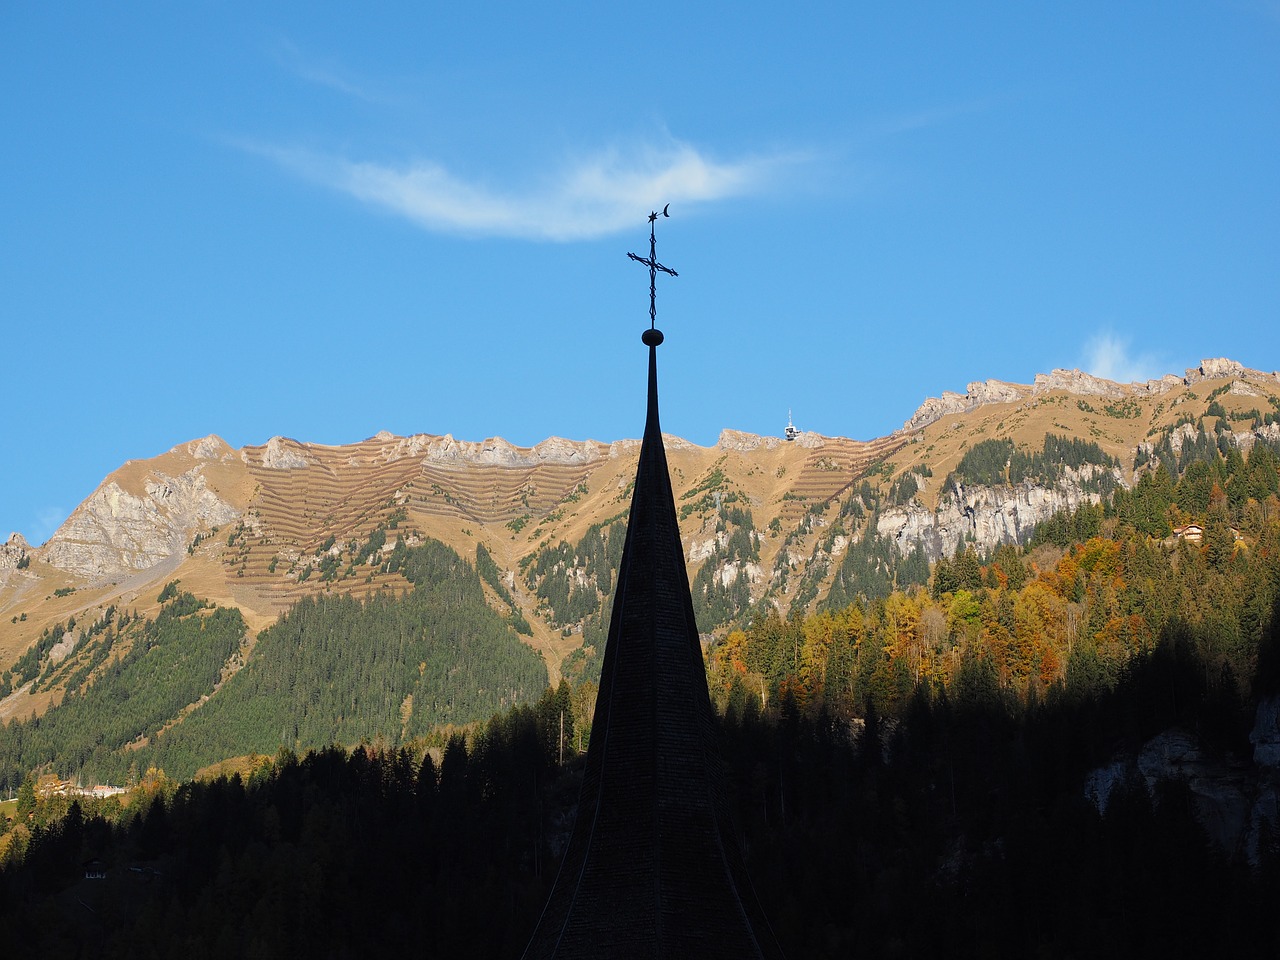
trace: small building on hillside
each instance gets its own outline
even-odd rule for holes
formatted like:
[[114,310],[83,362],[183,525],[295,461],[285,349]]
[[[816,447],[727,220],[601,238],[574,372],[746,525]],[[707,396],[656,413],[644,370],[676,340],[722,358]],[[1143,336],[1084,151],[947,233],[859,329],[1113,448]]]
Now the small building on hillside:
[[1203,542],[1204,531],[1202,525],[1195,523],[1192,523],[1181,526],[1175,527],[1173,531],[1174,536],[1192,543],[1199,543]]

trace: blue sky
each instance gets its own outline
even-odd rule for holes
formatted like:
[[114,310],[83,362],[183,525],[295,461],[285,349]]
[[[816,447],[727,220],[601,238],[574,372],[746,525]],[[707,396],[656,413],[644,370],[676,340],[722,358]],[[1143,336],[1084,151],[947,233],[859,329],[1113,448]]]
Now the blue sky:
[[724,428],[779,434],[790,408],[802,428],[867,440],[898,428],[926,396],[991,377],[1028,383],[1037,371],[1076,366],[1124,380],[1181,371],[1210,355],[1280,369],[1280,2],[850,3],[833,4],[496,4],[477,11],[462,4],[5,4],[0,10],[0,298],[6,395],[0,418],[0,538],[13,529],[41,543],[112,468],[213,432],[239,447],[279,434],[326,444],[358,441],[381,430],[534,443],[548,435],[612,440],[641,432],[648,275],[626,252],[647,253],[647,213],[671,203],[659,230],[659,259],[681,273],[659,281],[663,428],[706,445]]

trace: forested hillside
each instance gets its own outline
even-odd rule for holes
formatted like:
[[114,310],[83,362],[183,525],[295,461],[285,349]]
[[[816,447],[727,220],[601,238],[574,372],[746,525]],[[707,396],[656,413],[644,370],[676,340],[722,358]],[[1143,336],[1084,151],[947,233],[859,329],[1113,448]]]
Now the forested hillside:
[[188,593],[169,591],[164,608],[155,620],[139,620],[125,613],[103,618],[90,632],[92,638],[72,657],[45,667],[39,682],[52,683],[63,677],[67,687],[60,707],[43,717],[12,721],[0,729],[0,785],[11,793],[32,770],[52,769],[66,776],[88,770],[106,781],[112,774],[123,783],[127,767],[136,764],[139,748],[215,688],[225,666],[240,648],[246,631],[238,610],[211,609]]
[[173,583],[160,593],[165,607],[154,621],[113,614],[89,631],[92,638],[56,665],[48,659],[39,683],[67,682],[62,703],[43,717],[11,722],[0,729],[0,789],[15,790],[26,774],[36,769],[95,782],[125,783],[154,766],[182,779],[226,757],[354,743],[379,738],[393,745],[423,735],[442,724],[466,724],[537,697],[547,683],[547,670],[536,653],[519,641],[510,623],[486,603],[478,574],[445,545],[432,541],[396,552],[385,562],[414,586],[404,594],[378,593],[363,601],[342,595],[305,598],[251,644],[239,611],[210,607]]
[[936,688],[980,681],[1003,695],[1044,699],[1054,689],[1081,696],[1113,688],[1132,658],[1150,652],[1162,636],[1189,631],[1211,673],[1210,684],[1235,697],[1250,674],[1275,601],[1280,565],[1280,458],[1270,446],[1258,443],[1245,458],[1232,447],[1224,458],[1215,446],[1185,447],[1182,458],[1167,458],[1129,490],[1117,489],[1107,505],[1086,505],[1043,524],[1025,547],[1004,545],[982,557],[971,547],[934,564],[928,588],[912,586],[913,575],[887,546],[849,550],[834,585],[815,616],[782,618],[773,608],[761,611],[713,647],[708,663],[714,689],[779,690],[786,686],[802,698],[817,697],[838,713],[896,712],[921,683]]

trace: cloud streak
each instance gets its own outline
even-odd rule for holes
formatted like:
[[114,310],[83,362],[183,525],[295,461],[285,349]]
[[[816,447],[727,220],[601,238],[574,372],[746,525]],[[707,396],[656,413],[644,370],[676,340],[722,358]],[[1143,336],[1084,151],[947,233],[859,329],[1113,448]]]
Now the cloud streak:
[[60,527],[68,519],[69,513],[65,508],[58,506],[50,506],[37,510],[35,517],[30,526],[30,543],[37,545],[43,545]]
[[1146,353],[1130,356],[1128,340],[1121,338],[1110,332],[1102,332],[1091,337],[1085,346],[1086,359],[1083,367],[1085,371],[1095,376],[1121,383],[1139,382],[1159,377],[1164,371],[1159,370],[1159,362],[1153,355]]
[[252,148],[297,175],[404,218],[434,232],[553,241],[586,240],[615,233],[633,225],[638,212],[668,202],[680,204],[705,203],[762,192],[796,157],[773,156],[722,163],[709,159],[689,145],[674,143],[667,147],[630,151],[609,150],[570,164],[525,191],[496,189],[463,179],[436,162],[420,162],[397,166],[367,161],[355,161],[305,150],[268,147]]
[[896,136],[942,125],[966,116],[989,112],[1007,98],[988,97],[949,104],[900,114],[883,119],[870,125],[869,129],[872,134],[878,136]]
[[285,68],[303,81],[326,88],[363,101],[372,102],[378,100],[363,85],[353,81],[345,69],[328,64],[322,64],[305,56],[292,41],[282,40],[278,48],[278,57]]

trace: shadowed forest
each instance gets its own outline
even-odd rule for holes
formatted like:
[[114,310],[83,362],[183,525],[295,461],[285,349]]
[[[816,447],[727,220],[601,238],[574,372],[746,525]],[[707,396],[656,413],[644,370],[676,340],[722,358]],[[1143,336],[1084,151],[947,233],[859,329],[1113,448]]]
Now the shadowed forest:
[[[1280,893],[1280,853],[1274,838],[1264,839],[1255,864],[1212,843],[1197,819],[1195,799],[1185,785],[1168,782],[1151,794],[1140,779],[1119,786],[1101,815],[1080,789],[1085,775],[1124,742],[1136,742],[1171,725],[1200,732],[1223,750],[1246,750],[1252,718],[1247,701],[1223,696],[1209,685],[1193,633],[1174,632],[1128,666],[1112,691],[1087,699],[1055,694],[1042,703],[1019,704],[981,677],[934,696],[921,684],[895,719],[869,714],[857,730],[825,709],[807,710],[788,692],[764,713],[749,694],[722,716],[721,732],[733,808],[757,893],[790,957],[871,956],[1274,956],[1280,945],[1272,909]],[[24,838],[0,877],[0,907],[10,939],[27,955],[105,957],[365,957],[389,950],[449,957],[518,958],[549,890],[571,821],[582,759],[559,764],[560,717],[571,713],[566,686],[446,743],[439,758],[365,747],[279,755],[250,774],[177,784],[155,779],[141,784],[131,802],[23,797]],[[1275,635],[1268,633],[1254,696],[1280,692]],[[94,859],[109,870],[105,880],[81,879]]]

